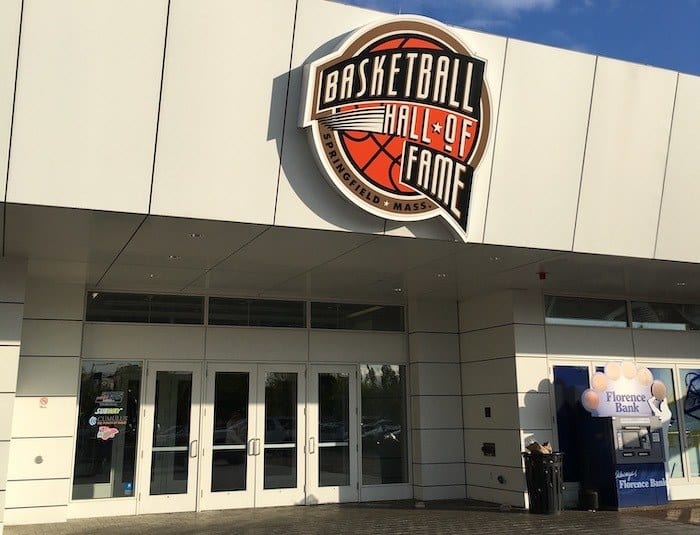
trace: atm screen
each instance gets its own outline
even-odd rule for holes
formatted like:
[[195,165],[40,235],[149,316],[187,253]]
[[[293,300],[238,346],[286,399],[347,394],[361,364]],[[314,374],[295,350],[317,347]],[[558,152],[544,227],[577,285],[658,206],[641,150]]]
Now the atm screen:
[[623,449],[639,449],[642,447],[641,444],[638,431],[626,431],[622,430],[623,445]]

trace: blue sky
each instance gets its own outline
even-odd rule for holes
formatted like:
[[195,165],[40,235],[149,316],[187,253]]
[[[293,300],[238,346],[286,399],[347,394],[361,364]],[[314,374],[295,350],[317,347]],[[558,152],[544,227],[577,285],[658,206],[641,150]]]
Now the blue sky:
[[339,0],[346,3],[392,13],[411,13],[425,15],[447,23],[510,37],[666,68],[700,76],[700,0]]

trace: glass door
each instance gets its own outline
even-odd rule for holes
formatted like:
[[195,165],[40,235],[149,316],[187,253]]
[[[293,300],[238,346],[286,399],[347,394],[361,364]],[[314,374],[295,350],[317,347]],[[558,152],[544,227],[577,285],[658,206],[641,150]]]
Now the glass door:
[[197,505],[198,448],[201,377],[201,367],[199,363],[155,363],[148,366],[147,373],[146,399],[143,408],[142,462],[140,472],[139,513],[194,511]]
[[203,419],[202,428],[200,510],[253,507],[255,495],[255,453],[256,439],[254,435],[256,418],[256,365],[209,364],[207,368],[205,403],[202,412]]
[[305,366],[289,365],[262,365],[258,368],[257,389],[258,406],[257,411],[257,432],[253,441],[249,443],[249,451],[256,459],[256,490],[255,507],[305,504],[305,457],[304,453],[305,429]]
[[358,456],[357,435],[356,366],[312,366],[310,370],[309,398],[307,407],[308,429],[307,451],[308,469],[307,504],[348,502],[358,500],[358,473],[357,460]]

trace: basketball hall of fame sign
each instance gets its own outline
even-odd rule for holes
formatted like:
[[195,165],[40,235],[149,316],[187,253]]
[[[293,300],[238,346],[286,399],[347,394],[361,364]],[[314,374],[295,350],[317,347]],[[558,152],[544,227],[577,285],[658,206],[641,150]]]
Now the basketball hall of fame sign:
[[312,146],[321,170],[342,194],[358,206],[379,217],[400,221],[413,221],[442,216],[460,239],[466,240],[467,215],[474,171],[484,152],[489,126],[489,96],[484,80],[485,61],[474,57],[457,37],[439,23],[419,17],[397,17],[388,21],[369,25],[353,33],[336,52],[305,65],[305,91],[302,98],[300,126],[309,129]]

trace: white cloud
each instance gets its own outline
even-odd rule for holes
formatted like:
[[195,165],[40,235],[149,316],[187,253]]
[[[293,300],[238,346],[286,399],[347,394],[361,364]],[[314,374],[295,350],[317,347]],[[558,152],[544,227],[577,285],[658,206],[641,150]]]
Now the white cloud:
[[[462,0],[462,3],[468,4],[472,7],[510,15],[514,15],[521,11],[544,10],[548,10],[554,8],[557,4],[559,0]],[[456,0],[456,4],[460,3],[460,0]]]

